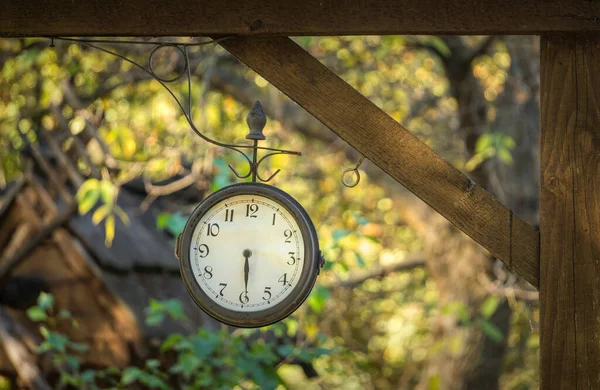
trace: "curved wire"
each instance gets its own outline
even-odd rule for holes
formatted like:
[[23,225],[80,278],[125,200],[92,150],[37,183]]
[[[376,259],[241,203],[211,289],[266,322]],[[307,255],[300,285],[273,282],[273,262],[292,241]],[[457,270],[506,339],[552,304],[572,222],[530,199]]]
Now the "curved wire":
[[[223,147],[237,152],[245,158],[247,162],[251,164],[250,158],[242,151],[237,148],[248,149],[252,149],[256,148],[261,150],[274,151],[284,154],[301,155],[301,152],[265,147],[249,145],[239,145],[224,143],[214,140],[200,132],[195,125],[191,117],[192,100],[191,89],[191,68],[189,65],[189,57],[186,50],[184,50],[185,58],[188,63],[188,89],[190,113],[186,112],[184,106],[168,86],[164,82],[159,79],[143,66],[136,62],[116,52],[98,46],[89,42],[104,43],[113,43],[113,41],[104,40],[86,40],[74,38],[56,37],[50,37],[48,38],[76,42],[114,56],[123,60],[135,66],[155,79],[171,96],[176,102],[192,130],[200,137],[204,140],[217,146]],[[215,43],[232,37],[225,37],[219,39],[200,43],[203,44]],[[132,43],[139,43],[134,41],[114,41],[115,42],[123,43],[127,42]],[[199,44],[180,44],[185,47],[192,46]],[[153,42],[152,44],[162,45],[165,43],[157,43]]]
[[220,38],[207,41],[200,42],[186,43],[178,42],[156,41],[148,41],[126,40],[116,40],[94,39],[86,39],[76,38],[57,36],[46,36],[46,38],[53,40],[55,39],[60,40],[84,43],[98,43],[121,44],[131,44],[154,45],[169,45],[192,46],[199,46],[211,44],[221,42],[221,41],[235,37],[236,36],[228,36]]

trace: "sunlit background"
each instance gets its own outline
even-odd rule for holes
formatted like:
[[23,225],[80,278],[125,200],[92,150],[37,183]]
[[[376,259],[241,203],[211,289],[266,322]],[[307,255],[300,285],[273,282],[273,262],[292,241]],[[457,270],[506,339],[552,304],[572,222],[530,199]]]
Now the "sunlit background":
[[[265,146],[302,151],[302,157],[279,155],[267,161],[266,171],[283,170],[271,183],[291,194],[307,209],[316,227],[327,262],[309,299],[295,314],[278,324],[258,330],[235,330],[215,323],[197,309],[179,284],[175,257],[151,260],[145,245],[153,245],[171,256],[175,240],[196,204],[207,195],[238,180],[226,166],[230,163],[245,172],[244,160],[231,151],[210,145],[194,134],[171,95],[159,83],[134,66],[114,56],[70,42],[27,39],[3,39],[0,46],[0,260],[8,260],[20,225],[20,196],[36,203],[30,187],[18,184],[33,176],[54,200],[60,196],[34,154],[41,153],[61,178],[59,155],[73,158],[83,183],[65,187],[75,198],[78,209],[69,224],[38,244],[20,263],[0,291],[1,321],[7,318],[28,330],[34,345],[18,337],[42,376],[52,387],[95,388],[162,388],[423,389],[538,389],[539,336],[537,292],[529,285],[510,274],[501,264],[370,162],[361,164],[359,186],[347,189],[340,181],[341,170],[355,165],[362,156],[315,119],[217,45],[191,47],[193,119],[199,130],[222,142],[245,143],[247,111],[259,99],[268,115]],[[372,36],[297,38],[299,44],[428,145],[533,224],[537,223],[539,96],[539,43],[536,37],[484,37]],[[156,71],[168,76],[180,72],[184,60],[174,49],[156,57]],[[101,45],[146,65],[152,45]],[[0,361],[4,389],[23,382],[7,350]],[[183,102],[187,102],[187,83],[184,77],[168,85]],[[110,296],[109,301],[74,299],[73,285],[92,296]],[[31,297],[28,308],[11,301],[14,292]],[[84,280],[62,269],[91,268]],[[64,250],[66,242],[80,252],[81,265]],[[50,147],[47,138],[55,139],[59,150]],[[6,347],[6,332],[0,332],[1,343]],[[109,319],[97,313],[112,312]],[[74,154],[78,142],[85,145]]]

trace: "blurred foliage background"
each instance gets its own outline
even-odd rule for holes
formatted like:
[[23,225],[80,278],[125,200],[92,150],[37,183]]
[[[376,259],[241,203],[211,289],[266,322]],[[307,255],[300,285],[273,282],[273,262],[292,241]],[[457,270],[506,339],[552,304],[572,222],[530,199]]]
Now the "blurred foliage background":
[[[177,371],[161,355],[159,363],[132,363],[128,370],[109,375],[97,368],[82,379],[83,372],[74,369],[62,382],[76,386],[125,388],[133,382],[143,387],[161,387],[131,368],[135,366],[169,386],[183,382],[191,388],[280,387],[303,389],[538,389],[538,366],[537,295],[531,287],[509,274],[499,263],[366,160],[361,167],[361,183],[355,188],[345,188],[340,181],[341,169],[354,166],[361,155],[216,44],[189,48],[192,71],[193,119],[200,131],[222,142],[244,142],[246,114],[254,100],[261,100],[269,119],[265,132],[268,146],[302,151],[303,157],[276,156],[267,162],[268,170],[283,169],[272,184],[290,193],[306,208],[315,223],[327,263],[310,298],[290,319],[257,333],[223,328],[219,334],[205,329],[197,333],[209,343],[239,345],[220,357],[241,355],[240,361],[258,364],[237,373],[238,384],[213,377],[216,371],[205,370],[196,383],[187,379],[207,356],[180,362]],[[537,223],[537,160],[539,45],[536,37],[479,37],[371,36],[363,37],[303,37],[296,41],[406,128],[532,223]],[[51,131],[60,125],[51,107],[60,109],[73,136],[81,132],[91,121],[108,149],[108,158],[91,142],[86,149],[93,163],[103,170],[103,179],[88,179],[78,193],[79,212],[94,214],[93,222],[104,227],[106,243],[110,247],[116,224],[127,223],[128,216],[114,202],[132,181],[141,179],[148,183],[169,183],[191,176],[185,187],[206,194],[237,181],[227,167],[228,162],[245,171],[243,160],[229,151],[209,145],[194,134],[171,96],[157,81],[119,58],[70,42],[29,39],[0,39],[0,188],[8,188],[23,175],[27,143],[37,143],[40,129]],[[183,202],[165,209],[155,218],[157,228],[176,236],[195,204]],[[152,45],[104,45],[145,65]],[[168,75],[179,71],[183,61],[175,50],[158,55],[157,71]],[[168,192],[150,185],[139,212]],[[188,98],[185,78],[169,84],[181,99]],[[183,342],[193,333],[176,336],[178,360],[190,351]],[[263,371],[273,374],[274,381],[244,375]],[[92,167],[82,162],[79,170],[89,174]],[[37,321],[47,320],[37,311]],[[155,301],[154,312],[163,306]]]

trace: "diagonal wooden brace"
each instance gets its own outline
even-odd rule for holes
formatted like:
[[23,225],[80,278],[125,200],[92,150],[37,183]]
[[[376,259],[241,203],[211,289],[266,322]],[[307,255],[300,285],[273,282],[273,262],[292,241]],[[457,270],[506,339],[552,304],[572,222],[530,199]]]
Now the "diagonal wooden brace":
[[436,153],[407,130],[289,38],[283,37],[240,37],[221,41],[222,46],[305,109],[379,167],[502,261],[513,271],[537,288],[539,287],[539,232],[508,209],[489,193]]

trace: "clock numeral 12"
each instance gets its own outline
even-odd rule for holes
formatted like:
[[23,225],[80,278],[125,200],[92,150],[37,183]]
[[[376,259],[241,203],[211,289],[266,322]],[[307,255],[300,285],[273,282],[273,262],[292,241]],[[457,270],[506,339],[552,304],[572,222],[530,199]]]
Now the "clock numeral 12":
[[255,218],[257,218],[256,214],[259,208],[260,207],[256,204],[247,204],[246,211],[246,217]]
[[207,235],[210,236],[218,236],[220,229],[218,224],[211,224],[209,223],[207,227]]
[[233,222],[234,210],[232,209],[226,209],[225,222]]

